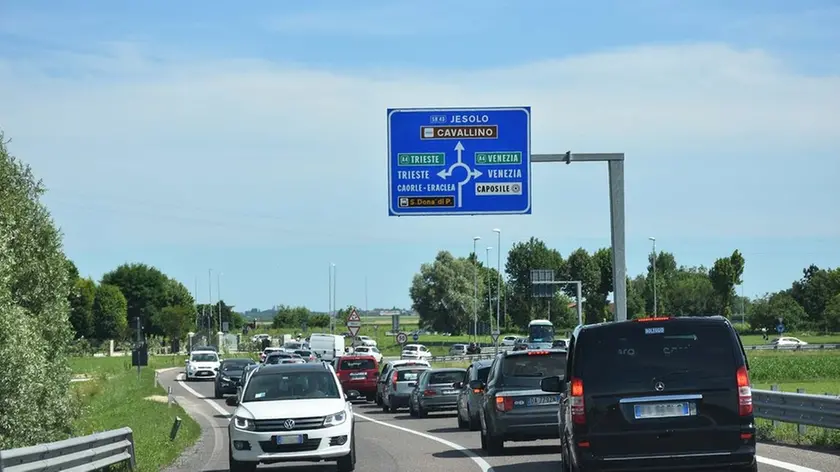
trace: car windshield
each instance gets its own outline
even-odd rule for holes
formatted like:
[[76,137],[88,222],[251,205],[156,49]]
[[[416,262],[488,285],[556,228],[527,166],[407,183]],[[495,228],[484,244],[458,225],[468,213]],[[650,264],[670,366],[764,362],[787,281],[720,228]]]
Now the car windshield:
[[342,359],[340,365],[339,370],[372,370],[376,369],[375,362],[373,359]]
[[418,350],[418,347],[416,346],[407,346],[403,349],[406,351],[414,351]]
[[246,366],[251,364],[254,362],[250,360],[228,360],[223,362],[221,367],[223,371],[239,370],[243,370]]
[[428,380],[428,384],[454,384],[452,383],[463,381],[465,372],[464,370],[459,370],[457,371],[451,371],[433,372],[429,374]]
[[217,362],[218,358],[216,354],[212,353],[196,353],[191,355],[191,360],[194,362]]
[[294,352],[297,354],[301,356],[308,357],[312,355],[311,351],[307,351],[299,350]]
[[398,369],[397,372],[397,381],[416,381],[421,373],[428,369]]
[[602,386],[622,384],[628,385],[649,382],[652,376],[663,377],[666,382],[668,377],[690,373],[691,378],[699,380],[735,376],[734,364],[736,357],[730,329],[723,324],[685,323],[664,321],[657,323],[646,322],[603,327],[588,333],[581,333],[580,345],[581,372],[586,378],[586,385]]
[[279,364],[281,359],[289,359],[293,357],[291,354],[285,353],[274,353],[266,358],[265,364]]
[[565,376],[566,357],[566,353],[556,352],[544,354],[537,354],[530,352],[526,355],[512,355],[504,358],[502,366],[502,374],[503,384],[507,386],[533,387],[538,388],[543,377],[554,376]]
[[242,397],[242,402],[312,399],[329,398],[340,398],[339,391],[332,374],[328,372],[282,372],[266,374],[261,374],[259,370],[252,376]]

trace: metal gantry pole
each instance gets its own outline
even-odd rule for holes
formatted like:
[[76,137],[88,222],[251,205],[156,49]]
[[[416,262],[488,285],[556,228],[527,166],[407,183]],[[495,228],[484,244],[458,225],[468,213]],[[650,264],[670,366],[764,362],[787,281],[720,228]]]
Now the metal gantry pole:
[[657,282],[656,278],[657,274],[656,263],[657,265],[656,242],[656,237],[648,237],[652,242],[652,249],[653,255],[652,259],[653,281],[653,316],[656,317],[658,309],[657,302]]
[[499,345],[499,337],[501,333],[501,327],[500,323],[502,287],[501,262],[501,229],[494,229],[493,231],[497,233],[497,274],[498,278],[497,285],[497,302],[496,311],[497,331],[500,333],[496,340],[496,344],[497,350]]
[[583,325],[583,319],[582,296],[582,285],[581,281],[576,281],[576,305],[579,323],[579,325]]
[[558,162],[563,162],[567,164],[574,162],[608,162],[609,183],[611,236],[613,276],[613,290],[616,308],[615,321],[622,321],[627,319],[627,294],[626,261],[625,218],[624,176],[624,153],[571,153],[570,151],[563,154],[531,154],[531,163]]
[[473,335],[474,339],[474,342],[478,343],[477,326],[477,319],[478,285],[478,280],[477,276],[478,272],[477,246],[477,242],[482,238],[474,236],[473,241],[474,269],[474,331]]

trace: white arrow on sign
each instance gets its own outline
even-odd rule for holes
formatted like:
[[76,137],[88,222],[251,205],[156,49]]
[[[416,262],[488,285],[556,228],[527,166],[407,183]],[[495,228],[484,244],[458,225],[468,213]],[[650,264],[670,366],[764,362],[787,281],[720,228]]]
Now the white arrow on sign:
[[471,169],[462,159],[462,153],[465,149],[462,143],[459,140],[454,148],[457,153],[457,161],[447,169],[442,170],[436,174],[441,178],[445,180],[452,175],[455,168],[460,167],[464,168],[467,172],[466,179],[458,183],[458,207],[462,207],[462,187],[472,179],[480,177],[483,173],[477,169]]

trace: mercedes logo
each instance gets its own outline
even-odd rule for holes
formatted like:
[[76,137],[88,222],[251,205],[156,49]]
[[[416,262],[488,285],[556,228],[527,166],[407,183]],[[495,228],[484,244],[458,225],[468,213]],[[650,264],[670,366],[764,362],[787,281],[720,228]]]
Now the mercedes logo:
[[292,430],[295,426],[295,421],[291,419],[287,419],[284,423],[284,426],[286,430]]
[[660,391],[660,392],[664,390],[665,386],[663,382],[660,381],[655,383],[654,388],[656,391]]

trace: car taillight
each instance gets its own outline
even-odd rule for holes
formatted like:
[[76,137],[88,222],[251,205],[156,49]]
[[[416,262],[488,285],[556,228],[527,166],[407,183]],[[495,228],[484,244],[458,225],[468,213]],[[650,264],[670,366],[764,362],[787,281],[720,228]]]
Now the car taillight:
[[423,395],[427,397],[436,395],[436,394],[435,390],[431,389],[428,389],[424,391]]
[[527,355],[529,356],[540,355],[548,355],[549,353],[549,351],[541,350],[531,350],[533,351],[528,351]]
[[578,378],[571,378],[571,389],[569,403],[573,424],[586,424],[584,396],[583,381]]
[[739,407],[739,414],[742,416],[747,416],[753,414],[753,404],[750,381],[748,372],[745,366],[738,367],[736,374],[737,380]]
[[498,411],[505,412],[509,411],[513,409],[513,398],[505,396],[496,396],[495,398],[496,404],[496,408]]
[[663,316],[654,316],[656,317],[640,318],[633,320],[636,322],[645,322],[664,321],[671,320],[672,318],[673,317]]

